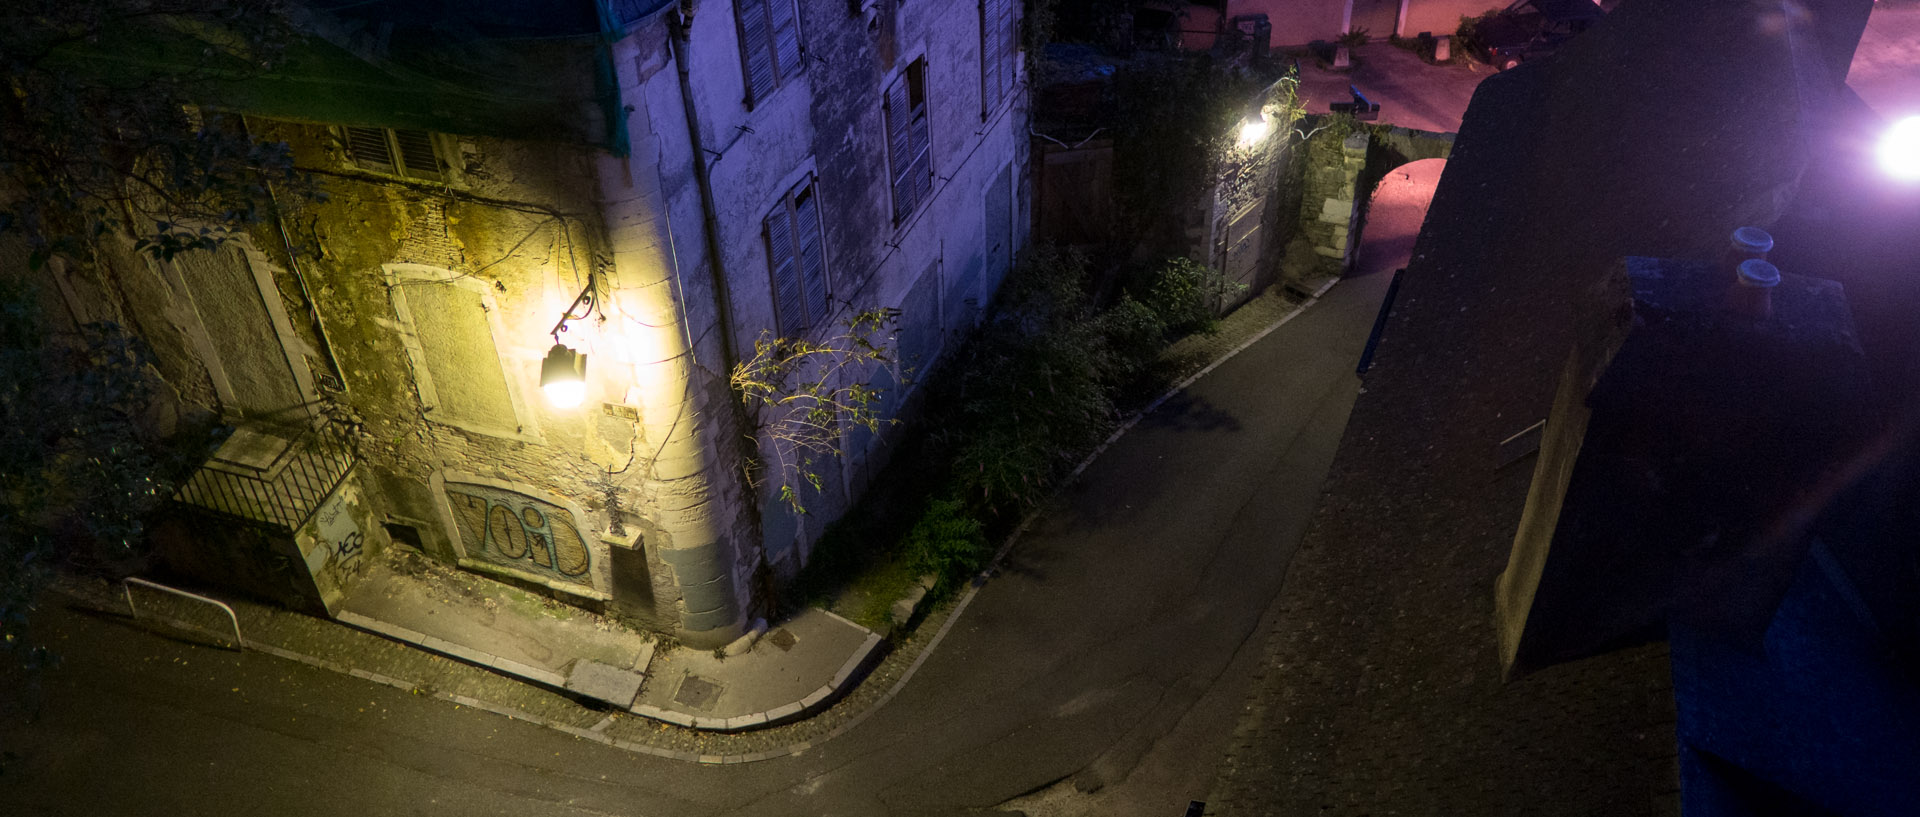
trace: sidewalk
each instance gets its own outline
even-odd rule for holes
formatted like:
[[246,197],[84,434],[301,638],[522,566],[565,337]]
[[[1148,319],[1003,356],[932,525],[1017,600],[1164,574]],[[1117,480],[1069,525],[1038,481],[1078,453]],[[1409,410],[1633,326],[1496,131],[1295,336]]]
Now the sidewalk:
[[484,577],[450,568],[398,547],[386,554],[348,597],[338,618],[339,622],[651,719],[693,729],[733,732],[765,726],[815,713],[871,659],[882,637],[827,611],[808,609],[762,633],[740,654],[706,653],[685,648],[657,650],[657,637]]
[[658,637],[486,578],[448,568],[399,547],[375,564],[334,621],[235,598],[217,597],[234,616],[210,604],[134,586],[131,611],[126,588],[101,582],[62,585],[61,590],[87,608],[141,620],[169,633],[191,632],[212,646],[230,646],[236,622],[246,648],[548,726],[638,752],[706,762],[758,759],[753,752],[712,752],[752,747],[771,757],[806,745],[804,730],[752,741],[748,733],[793,723],[824,711],[846,696],[886,653],[880,636],[826,611],[809,609],[771,627],[735,655],[660,644]]

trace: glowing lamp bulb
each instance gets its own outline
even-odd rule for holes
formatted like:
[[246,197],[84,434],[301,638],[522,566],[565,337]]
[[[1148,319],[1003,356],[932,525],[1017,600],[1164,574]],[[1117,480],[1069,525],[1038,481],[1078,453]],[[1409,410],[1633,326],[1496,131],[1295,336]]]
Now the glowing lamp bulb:
[[1263,111],[1253,111],[1242,119],[1239,132],[1239,143],[1241,147],[1250,147],[1256,145],[1268,135],[1270,128],[1270,124]]
[[1878,157],[1883,169],[1891,176],[1906,181],[1920,181],[1920,116],[1909,116],[1894,123],[1881,138],[1878,148]]
[[541,377],[541,387],[549,402],[557,408],[566,409],[578,407],[584,401],[586,394],[586,385],[584,381],[585,356],[557,343],[550,350],[543,361]]

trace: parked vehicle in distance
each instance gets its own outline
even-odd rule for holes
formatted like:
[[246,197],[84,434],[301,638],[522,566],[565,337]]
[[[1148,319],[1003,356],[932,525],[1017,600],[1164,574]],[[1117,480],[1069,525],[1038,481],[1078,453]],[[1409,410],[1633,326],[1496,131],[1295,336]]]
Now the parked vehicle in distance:
[[1524,62],[1542,58],[1554,52],[1566,41],[1589,28],[1605,16],[1605,11],[1592,0],[1516,0],[1506,8],[1463,23],[1463,30],[1471,26],[1471,35],[1464,38],[1480,57],[1499,70],[1508,70]]

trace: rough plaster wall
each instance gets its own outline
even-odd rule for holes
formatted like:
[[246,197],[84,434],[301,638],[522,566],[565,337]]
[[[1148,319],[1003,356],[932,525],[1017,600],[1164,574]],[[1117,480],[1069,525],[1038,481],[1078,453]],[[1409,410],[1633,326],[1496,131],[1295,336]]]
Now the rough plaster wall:
[[[894,23],[897,59],[885,65],[880,46],[883,32],[869,31],[865,20],[833,2],[802,3],[808,48],[832,59],[811,63],[813,154],[820,180],[830,265],[840,299],[855,308],[899,307],[901,343],[931,353],[942,350],[945,331],[963,331],[970,319],[966,301],[987,302],[1005,269],[987,270],[987,198],[1000,171],[1009,168],[1013,245],[1002,249],[1010,259],[1026,235],[1026,100],[1021,88],[985,121],[981,112],[978,9],[971,3],[907,3]],[[893,225],[883,97],[912,59],[926,57],[934,192],[905,223]],[[808,510],[801,552],[825,524],[845,512],[878,466],[867,461],[890,434],[883,433],[878,443],[863,433],[849,433],[844,465],[847,501]],[[899,412],[910,402],[900,386],[887,399],[889,411]],[[924,371],[933,361],[924,360],[916,367]]]
[[227,412],[272,421],[296,421],[306,416],[301,407],[306,401],[294,379],[282,342],[263,302],[263,294],[240,247],[230,245],[216,250],[188,252],[170,261],[189,292],[192,306],[204,326],[234,398]]
[[[215,415],[221,403],[203,359],[203,348],[190,333],[197,329],[190,302],[161,277],[152,261],[134,251],[129,241],[101,241],[99,257],[102,266],[92,274],[77,270],[67,272],[79,300],[101,309],[120,313],[119,304],[126,303],[126,310],[113,317],[147,341],[154,354],[154,366],[183,411]],[[103,281],[107,281],[119,297],[109,297]],[[107,315],[82,316],[82,320],[106,319]]]
[[[1022,94],[984,123],[979,109],[978,12],[972,4],[910,4],[897,23],[900,59],[883,66],[879,34],[839,2],[809,0],[800,4],[803,43],[810,55],[801,74],[750,108],[743,101],[737,36],[730,4],[706,3],[697,7],[688,54],[700,123],[699,148],[690,139],[664,23],[641,26],[620,44],[615,61],[628,91],[636,150],[628,168],[602,169],[602,186],[623,186],[643,161],[657,168],[658,210],[665,213],[666,261],[676,276],[692,352],[694,396],[709,419],[734,408],[717,364],[720,326],[729,321],[742,348],[773,325],[772,291],[761,228],[762,218],[812,165],[822,203],[823,237],[835,301],[845,310],[901,306],[914,282],[923,282],[901,331],[939,341],[943,327],[942,291],[985,300],[999,272],[985,269],[985,197],[997,173],[1011,164],[1008,214],[1016,244],[1026,236],[1025,101]],[[913,56],[928,56],[936,194],[904,225],[892,224],[882,103],[885,86]],[[866,479],[847,478],[846,487],[809,502],[805,522],[787,517],[767,495],[753,503],[737,478],[717,482],[706,503],[735,521],[718,523],[735,541],[736,577],[749,577],[762,545],[770,556],[804,552],[823,524],[841,515]],[[717,316],[705,256],[699,195],[692,170],[696,150],[710,163],[731,316]],[[706,442],[714,472],[737,475],[748,452],[737,433],[719,433]],[[627,217],[609,208],[607,221],[616,255],[646,248],[628,237]],[[683,588],[708,572],[676,565],[663,556],[659,568]],[[869,440],[856,435],[844,467],[854,475],[864,474]],[[798,569],[797,560],[786,561],[780,571]]]
[[[803,4],[808,49],[818,54],[843,56],[810,66],[814,91],[811,119],[816,138],[812,146],[820,181],[825,218],[824,239],[831,254],[829,264],[838,289],[849,294],[862,291],[888,248],[882,244],[892,233],[887,172],[885,125],[881,102],[885,70],[876,49],[877,35],[868,31],[863,20],[847,13],[844,5],[828,1]],[[860,309],[876,304],[858,302]]]
[[[633,378],[646,443],[617,480],[643,498],[645,513],[640,523],[647,576],[637,575],[641,561],[630,557],[615,561],[624,581],[650,590],[615,605],[637,618],[668,624],[687,643],[699,646],[721,645],[740,634],[753,604],[750,581],[761,563],[755,515],[740,483],[737,410],[718,367],[724,365],[719,342],[723,326],[707,265],[705,228],[692,167],[694,149],[663,19],[635,30],[615,48],[615,65],[631,109],[632,158],[602,157],[598,163],[600,203],[612,253],[612,309],[634,327]],[[716,41],[730,43],[730,19],[709,6],[695,23],[690,60],[711,60]],[[746,164],[760,146],[737,141],[721,148],[720,162],[734,156],[733,183],[781,172]],[[696,103],[725,107],[726,81],[715,80],[720,98],[696,97]],[[789,85],[765,102],[786,98],[804,103],[803,89]],[[713,114],[724,119],[736,115],[721,109]],[[741,141],[755,136],[735,127]]]
[[[419,528],[426,548],[444,559],[452,555],[450,536],[428,483],[435,472],[447,469],[472,473],[572,499],[586,508],[595,533],[608,527],[599,481],[636,447],[635,423],[601,413],[599,403],[623,401],[627,386],[593,371],[588,380],[598,391],[580,411],[555,411],[537,399],[537,363],[551,341],[546,334],[583,279],[603,249],[591,190],[591,152],[564,146],[464,137],[444,141],[454,163],[452,182],[442,186],[388,178],[355,170],[326,127],[262,121],[254,123],[257,135],[289,141],[300,165],[318,172],[331,198],[303,205],[290,230],[349,389],[344,398],[361,423],[370,501],[384,517]],[[399,263],[426,264],[485,284],[498,304],[498,360],[486,375],[515,381],[539,433],[520,440],[476,433],[426,419],[419,399],[383,268]],[[428,308],[451,294],[444,284],[426,284],[409,290],[408,297]],[[593,541],[595,562],[606,558],[604,546]]]
[[[814,128],[808,109],[820,96],[813,87],[825,64],[805,58],[800,72],[748,108],[743,99],[739,46],[731,4],[706,3],[694,20],[689,51],[695,100],[699,112],[722,248],[739,343],[744,351],[763,331],[775,327],[772,288],[762,223],[795,181],[813,152]],[[812,38],[817,14],[802,17],[803,37]],[[836,244],[826,246],[829,266],[837,265]]]

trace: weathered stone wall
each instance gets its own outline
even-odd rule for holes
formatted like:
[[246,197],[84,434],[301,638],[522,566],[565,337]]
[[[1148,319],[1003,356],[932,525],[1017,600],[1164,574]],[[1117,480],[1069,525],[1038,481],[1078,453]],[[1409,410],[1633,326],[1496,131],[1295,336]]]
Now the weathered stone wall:
[[[686,25],[685,52],[697,131],[692,133],[672,50],[674,10],[636,26],[620,44],[615,62],[622,72],[632,69],[630,130],[636,135],[633,162],[657,163],[659,192],[696,367],[712,371],[717,395],[724,394],[725,336],[745,355],[755,340],[776,332],[774,297],[763,221],[786,194],[811,180],[818,198],[833,317],[809,330],[817,339],[860,310],[899,308],[898,336],[923,358],[903,367],[923,371],[950,346],[948,338],[968,328],[1005,273],[1027,232],[1026,99],[1020,86],[990,112],[982,106],[979,15],[975,5],[906,3],[896,12],[855,12],[842,2],[812,0],[799,3],[803,68],[772,92],[748,105],[742,78],[738,29],[731,4],[701,3]],[[849,429],[843,438],[846,456],[826,463],[824,491],[801,486],[805,514],[796,514],[778,499],[778,474],[767,474],[751,493],[722,497],[714,513],[759,522],[735,527],[736,536],[758,535],[758,547],[741,547],[741,571],[754,568],[762,550],[766,565],[779,576],[796,573],[824,526],[842,514],[863,491],[886,437]],[[911,63],[925,58],[933,191],[907,219],[894,223],[883,100]],[[912,381],[905,371],[875,374],[891,412],[908,404]],[[737,473],[748,456],[766,460],[767,434],[756,436],[762,451],[717,452],[717,463]],[[702,205],[695,162],[705,163],[711,182],[710,214]],[[706,250],[705,221],[710,216],[719,258]],[[618,253],[624,240],[618,217],[608,216]],[[772,418],[747,415],[749,429]]]
[[1304,282],[1343,274],[1351,262],[1361,210],[1358,204],[1365,194],[1358,183],[1366,162],[1368,139],[1367,131],[1351,129],[1348,118],[1309,117],[1304,127],[1314,136],[1307,140],[1306,159],[1299,181],[1301,196],[1300,220],[1288,248],[1285,269],[1288,280]]
[[1238,137],[1219,160],[1219,177],[1211,190],[1205,223],[1190,228],[1189,235],[1201,240],[1190,256],[1207,259],[1207,263],[1244,288],[1217,306],[1223,312],[1255,296],[1280,276],[1279,262],[1300,204],[1300,186],[1290,181],[1301,150],[1293,131],[1303,114],[1289,79],[1270,85],[1260,106],[1269,123],[1269,132],[1253,143]]
[[[548,587],[570,601],[592,605],[610,598],[606,545],[596,535],[611,528],[604,486],[609,472],[629,465],[645,441],[627,396],[633,375],[620,369],[618,326],[608,326],[606,309],[573,325],[566,342],[589,354],[589,400],[581,409],[556,409],[540,398],[537,374],[555,322],[606,257],[597,208],[579,180],[591,177],[590,152],[566,146],[436,135],[449,177],[443,183],[406,179],[361,169],[346,154],[339,131],[325,126],[256,120],[251,123],[260,138],[287,140],[299,165],[322,180],[327,199],[295,205],[286,222],[294,252],[269,246],[289,314],[318,314],[325,340],[311,320],[293,321],[317,364],[331,353],[345,387],[331,398],[357,421],[369,501],[382,523],[410,527],[426,551],[448,561],[474,562],[484,544],[461,536],[443,486],[448,474],[472,474],[515,487],[530,498],[557,496],[576,500],[584,513],[569,523],[586,535],[591,582],[554,581],[535,561],[505,573],[525,583]],[[633,496],[620,504],[638,510],[645,502]],[[305,304],[296,266],[313,301]]]
[[1299,160],[1280,184],[1298,187],[1301,204],[1283,263],[1287,279],[1302,284],[1342,274],[1350,267],[1364,227],[1366,210],[1372,190],[1391,168],[1422,159],[1448,157],[1455,135],[1414,130],[1395,126],[1356,123],[1347,118],[1312,114],[1301,125],[1303,132],[1313,134]]

